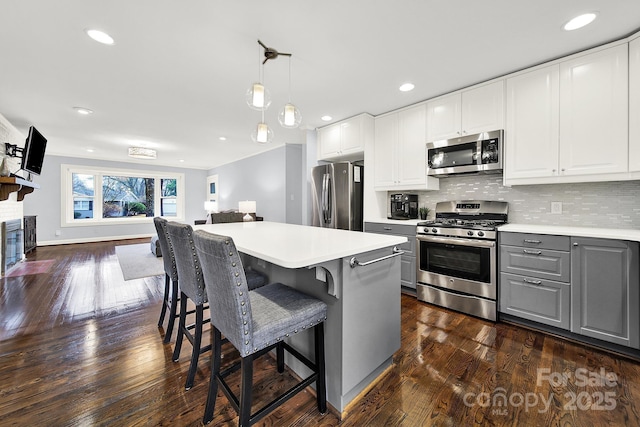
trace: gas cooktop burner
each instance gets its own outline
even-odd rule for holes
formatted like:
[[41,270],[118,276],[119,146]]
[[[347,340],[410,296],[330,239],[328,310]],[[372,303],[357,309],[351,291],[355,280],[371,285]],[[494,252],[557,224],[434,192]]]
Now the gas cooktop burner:
[[417,223],[417,235],[436,235],[441,236],[464,237],[478,239],[496,239],[496,227],[507,223],[508,204],[506,202],[492,201],[465,200],[465,201],[438,202],[435,210],[436,215],[435,220]]

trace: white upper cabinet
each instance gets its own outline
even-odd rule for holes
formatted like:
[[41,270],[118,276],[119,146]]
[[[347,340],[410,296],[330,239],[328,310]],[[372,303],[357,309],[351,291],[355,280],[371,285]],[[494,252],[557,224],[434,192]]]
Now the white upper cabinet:
[[428,125],[427,136],[427,141],[433,141],[493,130],[504,129],[504,81],[499,81],[493,83],[480,86],[442,97],[427,103],[427,121]]
[[492,83],[462,92],[462,111],[461,115],[462,123],[461,129],[463,134],[472,134],[489,131],[499,130],[504,128],[504,80]]
[[559,66],[556,64],[507,79],[506,86],[507,98],[505,144],[504,175],[507,182],[512,179],[523,178],[549,177],[554,175],[558,168],[559,138]]
[[640,172],[640,38],[636,38],[630,42],[629,47],[629,172]]
[[427,142],[456,137],[461,135],[461,93],[455,93],[455,94],[442,97],[434,101],[429,101],[427,104],[428,123],[427,134]]
[[560,174],[564,176],[577,175],[628,172],[628,46],[624,44],[579,57],[560,63]]
[[393,113],[387,115],[375,118],[374,159],[374,190],[392,188],[397,185],[397,164],[396,164],[398,133],[398,117],[397,113]]
[[385,115],[375,119],[374,189],[378,191],[391,190],[437,190],[439,186],[438,179],[426,176],[426,106],[422,104],[398,112]]
[[505,136],[505,184],[532,184],[610,180],[615,178],[624,179],[625,175],[628,170],[628,52],[625,44],[582,55],[569,60],[521,74],[507,79],[507,106]]
[[318,130],[318,158],[323,159],[333,157],[338,155],[341,149],[341,123],[337,123]]
[[366,137],[371,136],[373,125],[373,118],[367,114],[361,114],[361,115],[318,129],[318,160],[362,160],[364,156],[364,152]]
[[398,131],[399,133],[397,155],[398,155],[398,167],[397,172],[398,180],[404,185],[425,185],[426,171],[426,107],[424,104],[416,107],[409,108],[398,113]]

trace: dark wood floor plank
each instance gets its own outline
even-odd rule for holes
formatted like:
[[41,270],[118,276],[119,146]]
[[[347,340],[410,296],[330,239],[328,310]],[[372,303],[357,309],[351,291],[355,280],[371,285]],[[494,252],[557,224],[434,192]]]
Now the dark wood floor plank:
[[[208,384],[210,354],[201,355],[194,387],[188,391],[183,390],[192,346],[185,342],[178,362],[171,361],[175,332],[170,344],[162,344],[164,329],[156,327],[164,283],[163,276],[124,281],[114,250],[115,245],[143,243],[149,239],[38,248],[28,256],[29,261],[54,259],[54,267],[47,273],[0,279],[0,425],[200,426]],[[402,327],[401,348],[394,356],[394,363],[370,390],[349,406],[342,422],[332,412],[322,416],[317,412],[313,392],[304,391],[257,424],[263,426],[528,426],[640,426],[640,364],[596,349],[511,325],[484,321],[419,302],[413,296],[401,296]],[[274,361],[266,356],[257,362],[254,392],[255,406],[268,401],[295,381],[291,373],[277,374]],[[615,409],[571,408],[572,396],[596,397],[608,391]],[[237,416],[224,396],[219,391],[213,426],[237,426]],[[596,384],[580,385],[575,373],[580,372],[596,375],[601,369],[617,377],[611,386]],[[547,409],[539,402],[529,408],[515,400],[518,396],[551,400]],[[568,380],[556,384],[548,380],[538,381],[541,372],[557,376],[566,375]],[[224,364],[237,359],[238,353],[227,345],[223,348]],[[500,391],[513,401],[498,407],[496,398]],[[239,373],[229,377],[234,390],[239,391]]]

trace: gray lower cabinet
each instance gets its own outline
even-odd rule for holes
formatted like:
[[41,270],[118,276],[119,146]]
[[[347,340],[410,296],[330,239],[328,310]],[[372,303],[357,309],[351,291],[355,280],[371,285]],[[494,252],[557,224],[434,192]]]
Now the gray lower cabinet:
[[591,238],[572,238],[572,287],[571,291],[572,309],[572,332],[614,343],[640,349],[639,287],[638,243],[625,241]]
[[570,326],[570,284],[566,283],[505,273],[501,273],[500,311],[505,313],[568,330]]
[[500,262],[499,311],[507,314],[568,330],[570,326],[571,257],[569,237],[530,234],[524,233],[500,233]]
[[407,237],[408,241],[399,247],[405,252],[401,257],[401,286],[415,290],[416,288],[416,252],[415,248],[416,242],[416,226],[409,224],[397,224],[383,223],[365,222],[364,231],[373,233],[395,235],[403,236]]
[[639,246],[638,242],[603,239],[501,232],[499,236],[500,254],[499,312],[570,331],[577,334],[633,348],[640,349],[640,297]]

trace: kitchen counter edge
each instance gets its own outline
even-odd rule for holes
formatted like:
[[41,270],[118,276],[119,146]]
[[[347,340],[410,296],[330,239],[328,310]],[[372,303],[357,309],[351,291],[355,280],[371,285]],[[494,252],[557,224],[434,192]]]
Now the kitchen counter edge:
[[554,235],[559,235],[575,237],[589,237],[633,241],[640,242],[640,230],[632,229],[625,229],[586,227],[560,226],[544,225],[515,224],[506,224],[498,228],[498,232],[511,232]]

